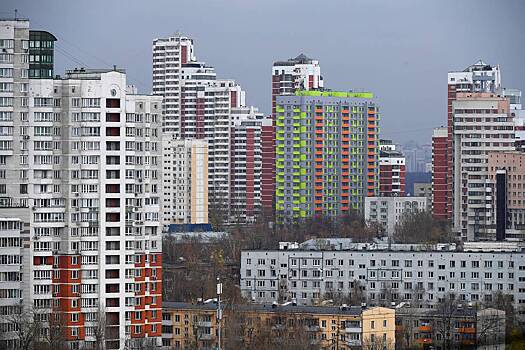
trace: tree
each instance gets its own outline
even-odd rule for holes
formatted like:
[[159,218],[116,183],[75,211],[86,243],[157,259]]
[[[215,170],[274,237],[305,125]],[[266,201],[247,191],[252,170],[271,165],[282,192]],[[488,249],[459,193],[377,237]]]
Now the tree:
[[19,349],[24,350],[32,350],[38,342],[45,326],[42,321],[43,315],[46,316],[43,312],[33,310],[25,308],[21,305],[20,305],[17,312],[11,315],[6,316],[7,323],[12,325],[10,328],[14,329],[14,335],[17,340]]
[[440,334],[443,341],[443,350],[450,350],[455,349],[455,343],[453,337],[453,331],[455,327],[454,319],[455,319],[461,311],[458,300],[454,294],[448,294],[437,304],[435,313],[439,316],[437,323],[434,328],[438,334]]
[[434,219],[431,213],[427,211],[417,211],[415,212],[407,212],[403,215],[400,223],[395,227],[394,240],[399,243],[447,243],[454,242],[454,238],[450,229],[450,225],[445,221],[441,221]]

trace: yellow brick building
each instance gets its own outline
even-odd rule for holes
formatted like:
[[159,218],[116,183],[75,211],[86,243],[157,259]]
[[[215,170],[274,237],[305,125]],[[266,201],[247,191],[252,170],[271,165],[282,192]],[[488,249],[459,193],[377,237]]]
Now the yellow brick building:
[[[287,341],[304,344],[304,349],[352,350],[357,349],[380,350],[394,350],[395,340],[395,313],[393,309],[378,307],[369,308],[353,307],[278,305],[255,304],[227,306],[224,310],[224,316],[222,321],[221,346],[229,343],[230,347],[238,348],[249,347],[262,349],[266,346],[279,344],[284,345]],[[163,302],[163,345],[172,349],[212,349],[218,344],[218,326],[216,316],[216,304],[198,304],[171,302]]]

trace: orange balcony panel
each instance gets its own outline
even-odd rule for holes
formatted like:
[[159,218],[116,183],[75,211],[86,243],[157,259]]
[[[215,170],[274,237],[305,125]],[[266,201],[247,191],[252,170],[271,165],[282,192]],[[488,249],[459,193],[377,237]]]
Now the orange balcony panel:
[[349,147],[349,145],[347,144],[342,144],[342,148],[344,149],[348,149]]
[[315,130],[315,134],[319,134],[317,135],[322,134],[323,134],[323,131],[321,130]]
[[316,115],[315,117],[315,121],[316,120],[322,121],[323,120],[323,116],[321,115]]
[[315,169],[321,169],[324,167],[321,165],[315,165]]
[[315,176],[322,176],[323,175],[323,171],[317,171],[316,173],[315,171]]
[[341,204],[349,204],[349,200],[347,199],[343,199],[342,201],[341,199]]
[[344,186],[343,184],[342,189],[343,190],[349,190],[349,186]]
[[342,151],[342,155],[344,156],[348,156],[349,154],[349,152],[347,151]]
[[420,332],[432,332],[432,330],[431,326],[427,325],[425,326],[420,326],[419,329]]
[[373,110],[371,111],[370,109],[368,112],[368,115],[374,115],[375,113],[375,111]]
[[368,152],[368,156],[375,156],[375,152]]
[[372,185],[370,185],[368,186],[367,187],[368,190],[373,190],[374,188],[374,186]]
[[321,150],[316,150],[315,153],[315,155],[322,155],[323,153],[323,151]]
[[375,168],[374,165],[368,165],[367,168],[370,169],[374,169]]
[[324,123],[322,122],[316,122],[315,125],[315,127],[324,127]]
[[430,338],[420,338],[415,341],[419,344],[432,344],[432,339]]
[[342,174],[342,176],[349,176],[349,172],[347,172],[343,171]]
[[371,116],[369,115],[367,119],[369,122],[374,122],[376,120],[375,116]]
[[367,141],[374,142],[376,141],[376,139],[372,137],[367,139],[369,140]]
[[342,169],[346,169],[345,170],[349,169],[349,165],[342,165]]
[[314,204],[321,204],[324,202],[321,200],[314,200]]
[[343,113],[347,113],[348,115],[349,111],[348,109],[342,109],[341,112]]
[[344,142],[348,142],[351,140],[347,137],[343,137],[342,140]]
[[318,113],[322,113],[323,111],[323,109],[321,108],[315,108],[315,112]]
[[343,129],[342,134],[343,135],[349,135],[350,133],[350,131],[344,131]]
[[315,162],[322,162],[323,160],[322,156],[321,158],[317,157],[319,158],[315,158]]
[[323,188],[322,184],[321,186],[315,186],[315,190],[322,190]]
[[343,211],[349,211],[349,207],[347,206],[342,206],[341,209]]
[[460,327],[459,329],[458,327],[458,332],[460,333],[475,334],[476,332],[475,328],[471,327]]

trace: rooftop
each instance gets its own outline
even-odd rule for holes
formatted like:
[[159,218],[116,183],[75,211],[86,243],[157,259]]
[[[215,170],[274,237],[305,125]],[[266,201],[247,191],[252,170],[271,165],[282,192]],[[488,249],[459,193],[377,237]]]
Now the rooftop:
[[[250,312],[284,313],[318,314],[321,315],[331,315],[335,314],[340,315],[357,316],[361,314],[363,310],[368,309],[357,306],[313,306],[295,305],[291,303],[279,305],[277,304],[243,304],[233,305],[232,309],[239,311]],[[204,304],[205,303],[193,303],[177,302],[163,301],[163,308],[166,310],[191,310],[214,311],[217,309],[217,304],[213,302]]]
[[273,66],[292,66],[298,64],[305,64],[316,63],[317,61],[306,56],[306,55],[302,53],[297,56],[298,57],[288,59],[287,61],[278,61],[274,62]]
[[363,98],[370,99],[374,97],[373,93],[369,92],[357,92],[347,91],[349,92],[341,91],[332,91],[310,90],[297,90],[295,94],[298,96],[322,97],[328,97],[351,98]]

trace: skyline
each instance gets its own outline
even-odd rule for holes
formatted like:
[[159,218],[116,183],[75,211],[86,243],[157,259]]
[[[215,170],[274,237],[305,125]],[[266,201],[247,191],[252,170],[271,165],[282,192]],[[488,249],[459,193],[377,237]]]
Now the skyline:
[[[373,92],[382,114],[381,128],[382,136],[401,144],[414,140],[420,144],[429,143],[432,129],[446,124],[446,75],[448,71],[460,70],[481,59],[491,64],[501,64],[504,87],[525,90],[525,67],[519,63],[525,51],[519,44],[525,33],[525,25],[520,19],[520,13],[525,13],[525,2],[507,0],[504,7],[497,1],[473,1],[437,3],[423,3],[410,0],[393,3],[382,1],[334,1],[315,8],[317,18],[312,17],[312,2],[290,1],[276,8],[276,2],[257,3],[253,1],[224,0],[197,7],[194,3],[174,3],[163,1],[151,6],[141,3],[126,3],[126,17],[121,16],[123,1],[105,4],[101,13],[101,2],[92,2],[88,5],[57,1],[48,2],[45,12],[34,2],[8,0],[0,10],[2,17],[12,17],[17,7],[19,17],[31,18],[34,28],[44,28],[57,36],[56,74],[62,74],[67,69],[76,67],[99,68],[118,66],[126,69],[130,82],[146,93],[151,92],[151,49],[153,40],[179,31],[194,39],[197,59],[215,67],[219,78],[234,78],[247,93],[247,104],[256,106],[267,115],[271,111],[271,69],[273,61],[289,59],[302,53],[319,60],[326,87],[335,90],[360,90]],[[372,14],[376,18],[372,27],[368,19]],[[353,54],[355,48],[361,53]],[[61,20],[55,21],[58,13]]]

